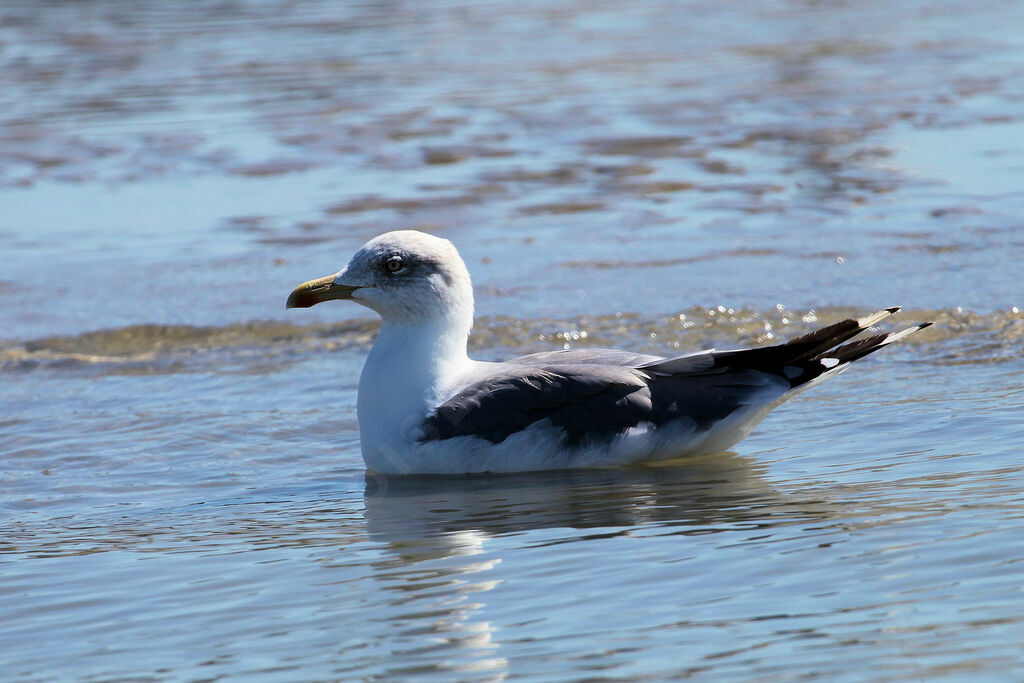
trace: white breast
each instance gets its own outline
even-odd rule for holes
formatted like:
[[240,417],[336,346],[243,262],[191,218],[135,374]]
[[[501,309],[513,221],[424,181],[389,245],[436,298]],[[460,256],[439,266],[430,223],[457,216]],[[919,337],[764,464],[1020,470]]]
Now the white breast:
[[360,379],[357,406],[362,452],[368,468],[383,472],[414,471],[415,446],[421,434],[422,421],[427,414],[450,396],[452,390],[473,374],[478,364],[466,357],[464,341],[451,340],[429,325],[397,325],[385,323],[367,358]]

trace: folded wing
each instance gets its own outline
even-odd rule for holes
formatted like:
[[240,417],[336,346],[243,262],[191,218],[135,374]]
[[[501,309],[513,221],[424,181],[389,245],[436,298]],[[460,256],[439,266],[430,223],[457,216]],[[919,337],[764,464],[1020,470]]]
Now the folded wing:
[[471,385],[437,407],[424,421],[422,440],[440,440],[469,435],[497,443],[543,419],[560,428],[564,445],[570,446],[610,439],[641,423],[658,427],[679,420],[688,420],[701,432],[743,408],[767,405],[783,398],[792,390],[810,385],[820,378],[842,371],[849,363],[928,325],[917,325],[896,333],[873,336],[847,344],[843,343],[899,309],[894,307],[861,319],[848,319],[780,345],[733,351],[705,351],[667,359],[619,351],[582,349],[534,354],[498,366],[495,373]]

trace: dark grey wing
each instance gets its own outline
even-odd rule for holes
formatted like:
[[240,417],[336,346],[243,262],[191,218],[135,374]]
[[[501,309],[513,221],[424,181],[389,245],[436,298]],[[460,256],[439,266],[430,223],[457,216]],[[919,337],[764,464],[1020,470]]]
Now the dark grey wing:
[[[736,351],[707,351],[666,359],[623,352],[585,349],[537,354],[518,359],[495,374],[469,386],[439,406],[425,420],[423,441],[474,435],[496,444],[534,423],[545,419],[563,430],[564,445],[578,445],[586,441],[609,439],[643,422],[658,426],[677,420],[688,420],[699,430],[705,430],[742,408],[767,405],[793,389],[900,339],[930,323],[919,324],[897,333],[871,336],[860,341],[842,344],[896,309],[888,309],[863,319],[843,321],[780,345]],[[627,358],[650,359],[633,366],[627,365]],[[544,364],[554,358],[571,364]]]
[[641,421],[652,409],[646,374],[633,368],[591,364],[551,365],[543,367],[509,366],[498,373],[469,386],[439,406],[425,419],[423,440],[445,439],[460,436],[475,436],[496,443],[540,420],[546,419],[564,430],[566,445],[579,444],[586,437],[610,437]]
[[699,430],[706,429],[740,408],[754,404],[768,391],[772,398],[785,392],[790,384],[768,373],[745,369],[712,368],[709,361],[691,372],[671,374],[649,373],[633,368],[592,364],[538,367],[514,366],[467,387],[439,406],[425,419],[423,440],[440,440],[461,436],[473,436],[497,443],[541,420],[546,420],[562,430],[562,445],[573,446],[587,442],[606,441],[643,422],[657,426],[673,420],[687,419]]

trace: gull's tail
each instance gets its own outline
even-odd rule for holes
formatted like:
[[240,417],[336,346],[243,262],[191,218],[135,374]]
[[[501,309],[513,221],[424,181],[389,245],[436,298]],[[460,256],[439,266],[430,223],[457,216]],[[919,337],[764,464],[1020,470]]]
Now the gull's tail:
[[838,374],[853,362],[889,345],[899,341],[920,330],[932,325],[932,322],[919,323],[899,331],[891,333],[874,335],[856,341],[841,343],[864,331],[877,322],[900,309],[894,306],[857,321],[859,329],[835,342],[826,350],[818,352],[814,356],[799,364],[802,371],[798,376],[791,378],[792,388],[803,388],[827,374]]
[[[860,319],[847,319],[778,345],[743,350],[712,352],[703,370],[754,370],[785,378],[792,389],[803,388],[824,375],[837,374],[851,363],[932,324],[928,322],[920,323],[894,333],[874,335],[857,341],[846,342],[901,309],[892,306]],[[656,371],[663,367],[671,372],[679,360],[669,360],[650,364],[644,368]]]
[[860,340],[841,345],[815,358],[818,362],[833,361],[837,364],[847,364],[859,359],[892,343],[899,341],[912,334],[931,325],[932,321],[917,324],[894,333],[876,335]]

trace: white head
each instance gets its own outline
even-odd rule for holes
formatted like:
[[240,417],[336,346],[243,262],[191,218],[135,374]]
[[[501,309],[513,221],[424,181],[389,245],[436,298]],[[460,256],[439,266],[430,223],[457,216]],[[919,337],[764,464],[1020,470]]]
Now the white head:
[[468,334],[473,314],[473,294],[469,273],[453,244],[447,240],[414,230],[403,230],[385,233],[369,241],[353,255],[347,266],[335,274],[302,284],[290,294],[286,308],[309,307],[329,299],[351,299],[377,312],[385,322],[406,325],[434,323],[462,328]]

